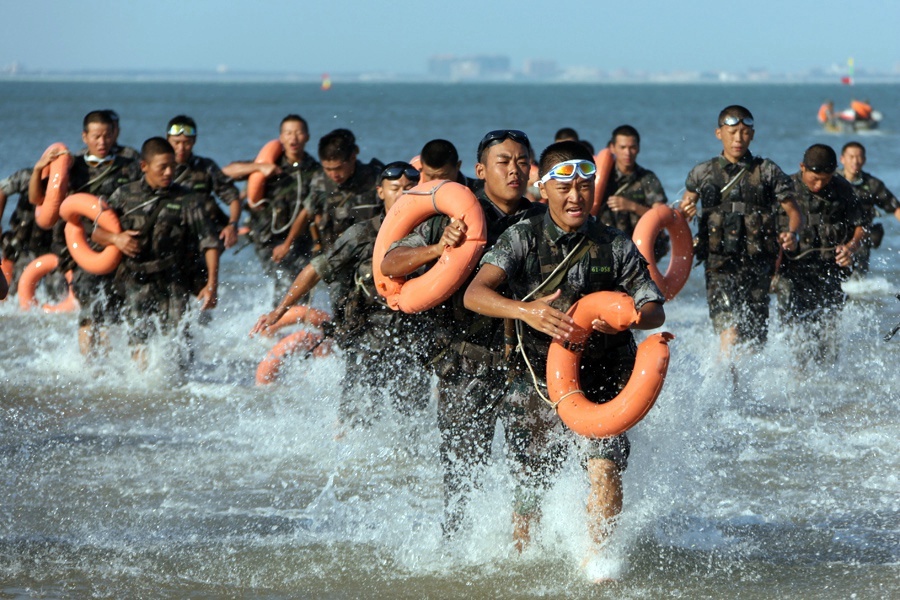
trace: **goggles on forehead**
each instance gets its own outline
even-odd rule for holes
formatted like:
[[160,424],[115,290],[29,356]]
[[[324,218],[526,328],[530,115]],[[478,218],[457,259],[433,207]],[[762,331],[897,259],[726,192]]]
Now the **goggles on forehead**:
[[735,126],[741,123],[748,127],[753,128],[754,124],[754,120],[749,117],[740,117],[729,115],[722,119],[722,122],[720,126]]
[[503,130],[494,130],[487,133],[480,142],[477,149],[477,154],[478,162],[481,162],[481,156],[485,149],[491,146],[495,143],[503,142],[507,139],[511,139],[525,146],[531,152],[530,142],[527,135],[522,130],[507,129]]
[[563,162],[553,166],[537,183],[544,184],[551,179],[562,181],[571,181],[577,176],[584,179],[588,179],[594,176],[597,170],[596,165],[593,161],[578,159]]
[[393,163],[386,166],[382,172],[379,180],[395,180],[400,179],[404,174],[410,181],[418,181],[420,178],[420,172],[410,165],[409,163]]
[[182,134],[189,137],[196,137],[196,128],[189,125],[179,124],[172,124],[167,131],[167,135],[173,136],[182,135]]

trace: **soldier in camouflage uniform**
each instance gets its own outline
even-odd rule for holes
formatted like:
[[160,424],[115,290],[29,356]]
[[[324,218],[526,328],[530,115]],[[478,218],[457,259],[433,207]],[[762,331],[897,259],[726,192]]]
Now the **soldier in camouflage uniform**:
[[878,208],[900,220],[900,202],[881,180],[862,170],[866,162],[866,154],[864,146],[860,142],[852,141],[843,146],[840,160],[843,167],[841,174],[853,187],[860,202],[869,235],[862,246],[854,256],[853,275],[860,277],[868,272],[871,249],[879,247],[884,234],[884,226],[880,223],[873,223]]
[[[444,534],[450,537],[460,528],[469,496],[490,456],[500,398],[505,391],[507,373],[504,352],[504,329],[502,321],[480,317],[463,306],[462,298],[465,288],[465,283],[447,302],[419,317],[433,329],[430,353],[433,357],[430,362],[438,377],[438,426],[441,436],[440,454],[443,468]],[[483,210],[487,227],[487,247],[491,246],[506,229],[521,220],[545,212],[545,207],[524,198],[532,156],[532,149],[526,134],[517,130],[490,131],[481,141],[476,152],[476,175],[485,182],[477,197]],[[409,235],[392,246],[382,264],[382,273],[388,276],[407,276],[438,259],[446,246],[455,247],[465,241],[465,224],[440,215],[424,222]]]
[[[120,133],[119,116],[116,111],[109,109],[105,109],[99,112],[104,113],[109,118],[113,125],[112,138],[112,144],[110,148],[110,153],[132,161],[139,162],[140,154],[137,150],[131,147],[120,145],[118,139]],[[89,153],[89,149],[85,146],[76,153],[76,157]]]
[[92,239],[103,246],[114,245],[123,252],[124,257],[115,273],[115,280],[124,298],[124,318],[130,328],[129,342],[136,347],[134,356],[143,363],[143,345],[159,326],[166,332],[177,325],[184,314],[192,296],[187,277],[185,257],[194,254],[203,254],[207,263],[208,280],[197,296],[203,309],[215,308],[217,300],[219,241],[214,227],[203,207],[203,196],[173,182],[175,164],[174,149],[163,137],[146,140],[141,149],[143,179],[118,189],[109,199],[109,204],[118,216],[123,229],[122,233],[112,233],[96,228]]
[[866,219],[860,203],[851,185],[844,178],[832,176],[838,164],[834,149],[826,145],[816,144],[806,150],[798,173],[793,175],[794,195],[808,224],[801,234],[797,253],[787,253],[781,267],[781,274],[777,288],[779,296],[779,313],[783,321],[802,325],[811,330],[810,340],[815,347],[814,351],[808,351],[809,344],[800,344],[802,360],[813,357],[820,361],[834,360],[836,353],[834,330],[837,318],[846,298],[840,284],[849,277],[854,256],[864,245],[866,234]]
[[[84,192],[95,195],[104,200],[108,199],[117,188],[140,178],[140,168],[137,162],[111,152],[114,145],[114,122],[107,111],[94,111],[84,116],[82,138],[87,147],[87,153],[76,155],[69,173],[69,194]],[[82,270],[70,256],[66,244],[64,232],[65,222],[61,219],[53,228],[52,250],[60,257],[59,272],[73,270],[73,292],[81,307],[79,315],[79,346],[83,355],[90,356],[98,350],[100,341],[100,328],[117,320],[120,301],[114,290],[112,275],[95,275]],[[51,153],[39,159],[33,171],[29,186],[29,199],[32,204],[41,204],[46,188],[46,180],[41,179],[42,170],[59,155]],[[94,226],[88,219],[81,219],[87,232]]]
[[419,173],[409,163],[395,162],[386,166],[379,177],[377,196],[383,200],[383,208],[377,216],[350,226],[337,240],[330,250],[313,258],[296,278],[288,293],[275,310],[261,317],[250,334],[259,333],[279,320],[291,306],[295,305],[321,280],[329,284],[333,318],[330,335],[338,342],[345,355],[346,371],[342,381],[343,391],[339,411],[340,420],[351,423],[368,422],[375,410],[374,402],[379,394],[390,393],[395,399],[398,409],[405,413],[424,408],[430,397],[429,378],[422,368],[418,348],[421,338],[415,331],[421,325],[415,316],[391,310],[376,292],[372,277],[372,256],[374,245],[383,217],[405,190],[414,186],[419,181]]
[[[686,190],[681,207],[689,219],[697,215],[697,201],[702,202],[698,236],[695,242],[697,258],[704,261],[709,312],[715,331],[720,337],[722,352],[728,354],[735,342],[765,343],[768,334],[769,290],[780,250],[793,251],[797,246],[799,232],[803,225],[801,214],[794,199],[790,179],[773,161],[753,156],[748,150],[754,135],[754,123],[751,113],[745,107],[734,105],[725,108],[719,113],[716,135],[723,145],[722,155],[693,167],[686,180]],[[776,226],[779,206],[789,218],[780,233]]]
[[[617,228],[631,238],[640,217],[656,204],[668,202],[661,183],[654,173],[635,163],[640,150],[640,136],[636,129],[628,125],[622,125],[613,130],[608,147],[615,157],[615,164],[613,172],[604,191],[602,206],[597,217],[605,225]],[[661,232],[657,238],[654,250],[655,259],[659,260],[668,252],[669,238],[665,232]]]
[[[542,154],[540,164],[542,197],[548,200],[548,212],[525,219],[507,229],[482,259],[481,268],[465,294],[465,307],[485,316],[521,320],[530,327],[519,328],[522,357],[513,372],[511,387],[503,400],[501,417],[506,434],[507,450],[520,486],[514,514],[515,540],[520,550],[529,541],[529,526],[540,514],[538,498],[562,463],[572,439],[546,400],[546,362],[550,341],[568,339],[574,321],[564,312],[581,297],[597,291],[620,291],[631,295],[642,318],[635,328],[652,330],[664,323],[663,296],[649,276],[646,263],[632,242],[621,232],[590,219],[596,168],[591,154],[581,142],[565,141],[552,144]],[[631,331],[620,331],[598,318],[581,360],[581,385],[587,396],[598,403],[610,400],[622,390],[632,371],[636,349]],[[621,510],[621,472],[625,469],[629,450],[626,434],[603,440],[578,439],[586,458],[592,493],[588,504],[590,528],[596,543],[603,541],[609,522]]]
[[249,203],[250,223],[250,237],[254,245],[257,256],[267,276],[275,282],[274,303],[288,291],[294,275],[302,270],[311,257],[312,244],[306,228],[306,224],[301,218],[304,199],[309,195],[314,175],[320,171],[319,163],[304,150],[309,138],[307,121],[297,114],[289,114],[281,121],[279,137],[284,152],[276,163],[234,162],[222,169],[225,174],[235,180],[245,180],[252,172],[260,172],[267,177],[262,200],[255,205]]
[[[241,204],[239,191],[230,178],[226,176],[212,159],[199,156],[193,153],[193,148],[196,142],[197,130],[196,123],[190,116],[178,115],[169,121],[167,128],[167,140],[175,150],[176,163],[174,177],[174,183],[181,185],[204,197],[203,207],[208,217],[214,223],[217,234],[223,245],[220,251],[234,246],[238,240],[237,227],[240,218]],[[197,255],[192,257],[188,275],[191,282],[190,290],[195,294],[200,292],[208,277],[204,256]],[[225,214],[216,201],[216,196],[229,207],[229,215]]]

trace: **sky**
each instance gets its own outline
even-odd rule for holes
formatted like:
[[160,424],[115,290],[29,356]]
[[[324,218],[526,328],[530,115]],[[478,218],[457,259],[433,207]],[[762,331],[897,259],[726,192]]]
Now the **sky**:
[[81,71],[213,71],[223,65],[231,72],[356,73],[425,74],[429,57],[441,54],[466,55],[489,54],[509,56],[516,71],[529,59],[555,60],[560,67],[597,67],[610,71],[744,71],[758,68],[782,74],[845,64],[853,56],[856,68],[900,73],[900,0],[746,0],[738,2],[699,0],[562,1],[448,0],[439,3],[426,0],[330,0],[326,1],[246,0],[92,0],[85,2],[62,0],[0,0],[0,13],[6,26],[0,38],[0,71],[15,62],[28,70]]

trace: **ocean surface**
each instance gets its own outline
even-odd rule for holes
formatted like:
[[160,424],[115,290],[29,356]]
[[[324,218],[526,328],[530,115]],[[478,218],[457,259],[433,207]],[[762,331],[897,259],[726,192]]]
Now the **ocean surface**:
[[[675,334],[668,378],[655,408],[630,434],[634,448],[625,478],[625,509],[600,569],[616,580],[597,587],[580,568],[588,544],[585,518],[586,478],[574,459],[549,492],[534,544],[520,557],[511,546],[512,487],[498,434],[485,486],[471,499],[471,530],[449,544],[440,537],[441,491],[434,399],[425,413],[404,417],[385,403],[384,416],[369,429],[349,430],[335,440],[339,378],[348,367],[338,351],[327,358],[288,362],[277,385],[255,386],[255,367],[275,341],[246,336],[258,316],[269,309],[273,294],[250,249],[223,255],[219,306],[208,326],[195,326],[196,367],[183,377],[173,365],[174,340],[154,341],[146,373],[133,367],[122,330],[111,331],[111,356],[89,365],[77,353],[75,316],[21,311],[14,300],[0,306],[0,598],[349,598],[366,597],[431,598],[897,598],[900,555],[900,339],[881,339],[900,319],[900,222],[883,217],[887,234],[867,279],[847,286],[850,297],[839,326],[840,356],[835,366],[799,368],[794,358],[795,337],[773,320],[769,344],[759,355],[739,360],[742,393],[735,393],[707,315],[702,271],[696,268],[684,291],[666,306],[666,329]],[[728,85],[337,85],[327,92],[308,84],[53,83],[0,81],[0,177],[32,164],[55,140],[79,148],[81,119],[90,109],[113,108],[121,115],[121,143],[138,147],[177,114],[188,113],[200,124],[196,152],[220,163],[253,158],[287,113],[300,113],[310,121],[312,154],[318,137],[339,126],[355,131],[364,161],[410,159],[430,138],[446,137],[459,147],[465,173],[472,175],[475,144],[488,129],[525,129],[539,152],[561,126],[571,126],[600,148],[616,125],[629,122],[642,132],[640,163],[658,174],[671,200],[680,196],[688,170],[722,150],[714,135],[717,111],[730,103],[746,104],[757,118],[753,150],[794,173],[807,146],[820,141],[839,149],[851,136],[821,132],[814,117],[825,97],[843,109],[852,94],[869,98],[885,115],[881,130],[858,136],[868,149],[867,169],[900,193],[900,86]],[[313,303],[327,307],[326,291],[318,290]]]

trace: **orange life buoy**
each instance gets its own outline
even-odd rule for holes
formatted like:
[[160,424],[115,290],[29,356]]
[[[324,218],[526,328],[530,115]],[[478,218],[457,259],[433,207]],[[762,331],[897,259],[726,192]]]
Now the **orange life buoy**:
[[[394,204],[382,223],[374,246],[372,268],[377,291],[385,298],[392,309],[412,313],[420,312],[436,306],[451,296],[468,278],[480,258],[486,244],[486,224],[482,208],[476,197],[467,187],[455,182],[443,181],[423,183],[408,191]],[[385,255],[391,244],[407,235],[420,223],[437,214],[443,214],[466,223],[467,229],[465,240],[460,246],[445,249],[435,265],[421,276],[408,280],[402,277],[390,278],[383,275],[380,268]]]
[[581,335],[569,341],[568,348],[557,342],[551,343],[548,353],[546,377],[549,395],[562,421],[574,432],[590,438],[611,437],[625,432],[642,419],[653,406],[661,390],[667,370],[669,358],[668,341],[675,337],[666,332],[651,335],[639,345],[631,377],[620,393],[610,401],[601,404],[590,401],[580,389],[579,371],[583,347],[592,332],[592,321],[599,317],[623,330],[639,321],[639,315],[630,296],[619,292],[597,292],[583,297],[570,308],[568,314],[572,316]]
[[121,233],[122,229],[117,216],[106,204],[95,196],[85,193],[76,193],[66,198],[60,208],[60,214],[67,222],[65,229],[65,237],[68,248],[73,258],[80,267],[93,274],[102,275],[110,273],[116,269],[122,258],[122,252],[112,244],[98,252],[94,251],[88,243],[85,231],[80,219],[84,217],[93,221],[99,227],[113,233]]
[[317,357],[327,356],[331,350],[330,339],[323,340],[321,335],[306,330],[302,330],[293,333],[283,338],[272,348],[264,359],[259,363],[256,373],[255,380],[258,385],[265,385],[273,382],[277,377],[283,362],[286,357],[300,351],[305,351]]
[[595,176],[595,188],[594,203],[591,210],[591,214],[596,217],[599,213],[604,201],[604,194],[615,164],[615,158],[608,147],[600,150],[596,155],[594,159],[597,168],[597,172]]
[[[35,293],[40,280],[59,266],[59,257],[51,252],[37,258],[27,265],[21,275],[17,290],[20,308],[24,310],[28,310],[37,304]],[[72,271],[67,271],[65,275],[68,289],[67,297],[57,304],[43,304],[42,309],[46,312],[50,313],[65,312],[71,312],[78,309],[79,305],[71,288]]]
[[[247,180],[247,194],[248,206],[253,209],[259,208],[262,199],[265,186],[266,178],[263,174],[257,171],[250,174]],[[254,162],[261,163],[275,164],[280,159],[284,152],[282,144],[279,139],[274,139],[265,144],[259,152]]]
[[302,305],[296,305],[289,308],[288,310],[277,322],[263,330],[262,335],[269,337],[273,336],[276,332],[285,327],[295,324],[302,323],[306,323],[316,327],[320,327],[326,322],[331,320],[331,315],[323,311]]
[[[682,212],[665,204],[657,203],[640,218],[631,237],[638,249],[647,261],[651,277],[667,300],[674,298],[681,290],[690,276],[693,257],[693,238],[687,220]],[[669,233],[672,248],[669,264],[664,276],[658,269],[654,255],[654,246],[659,233],[664,229]]]
[[69,173],[73,159],[67,147],[61,143],[54,143],[45,150],[43,156],[58,150],[65,152],[48,165],[42,174],[46,172],[48,181],[46,191],[43,198],[37,198],[37,205],[35,209],[35,221],[42,229],[51,229],[59,219],[60,206],[68,191]]

